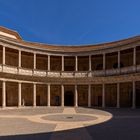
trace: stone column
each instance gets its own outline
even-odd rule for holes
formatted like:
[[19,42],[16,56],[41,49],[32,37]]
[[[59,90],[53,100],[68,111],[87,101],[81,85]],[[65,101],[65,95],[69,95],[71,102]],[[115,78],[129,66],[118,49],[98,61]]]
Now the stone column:
[[34,53],[34,69],[36,69],[36,53]]
[[91,107],[91,85],[89,85],[88,88],[88,107]]
[[18,86],[18,107],[21,107],[21,83],[19,81]]
[[102,84],[102,106],[104,109],[105,105],[105,84]]
[[117,83],[117,108],[120,108],[120,83]]
[[64,107],[64,85],[61,85],[61,106]]
[[136,98],[136,92],[135,85],[135,81],[133,81],[133,89],[132,102],[132,108],[134,109],[136,106],[136,102],[135,104]]
[[5,64],[5,46],[3,46],[3,60],[2,61],[4,66]]
[[50,71],[50,55],[48,55],[48,71]]
[[92,71],[91,62],[91,55],[89,55],[89,71]]
[[118,68],[120,68],[120,51],[118,51]]
[[78,71],[78,56],[75,56],[75,71]]
[[62,56],[62,71],[64,71],[64,56]]
[[48,84],[48,96],[47,100],[48,98],[47,105],[49,108],[50,106],[50,84]]
[[4,81],[2,81],[2,107],[6,107],[6,82]]
[[103,55],[103,65],[104,75],[105,75],[106,63],[105,56],[105,52]]
[[33,83],[33,107],[36,107],[36,83]]
[[19,52],[18,59],[19,57],[18,63],[18,67],[21,67],[21,50],[19,50]]
[[136,47],[134,47],[133,52],[133,66],[136,66]]
[[77,85],[75,85],[75,107],[78,107],[78,96]]

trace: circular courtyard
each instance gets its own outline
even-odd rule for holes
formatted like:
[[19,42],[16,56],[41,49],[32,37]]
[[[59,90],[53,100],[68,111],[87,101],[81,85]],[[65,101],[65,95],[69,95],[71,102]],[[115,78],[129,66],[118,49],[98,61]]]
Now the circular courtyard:
[[120,135],[118,136],[124,135],[121,137],[126,138],[125,131],[131,133],[127,133],[131,139],[131,134],[136,134],[139,138],[139,129],[134,128],[140,128],[139,124],[140,122],[140,110],[138,109],[134,110],[130,109],[107,109],[103,110],[90,108],[76,108],[64,107],[66,108],[58,107],[40,107],[32,108],[28,108],[8,108],[0,110],[0,125],[1,123],[0,132],[0,139],[37,139],[46,139],[50,140],[65,139],[77,139],[90,140],[94,137],[98,137],[101,139],[106,138],[111,140],[114,136],[112,135]]

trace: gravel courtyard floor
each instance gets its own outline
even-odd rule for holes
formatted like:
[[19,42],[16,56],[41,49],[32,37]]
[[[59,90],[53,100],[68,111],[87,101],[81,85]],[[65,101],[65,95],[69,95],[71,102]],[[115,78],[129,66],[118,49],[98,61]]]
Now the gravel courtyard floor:
[[104,140],[125,140],[123,139],[132,140],[140,140],[140,109],[100,109],[86,108],[82,107],[76,108],[64,107],[66,108],[58,107],[38,107],[34,108],[12,108],[0,109],[0,140]]

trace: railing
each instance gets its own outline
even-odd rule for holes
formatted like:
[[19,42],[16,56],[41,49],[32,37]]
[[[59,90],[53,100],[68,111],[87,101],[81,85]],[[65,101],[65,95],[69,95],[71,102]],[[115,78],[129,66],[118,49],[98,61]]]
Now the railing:
[[88,72],[75,72],[75,77],[88,77]]
[[2,72],[14,74],[18,74],[18,68],[13,66],[4,65],[2,66],[1,64]]
[[120,74],[120,69],[109,69],[105,71],[105,75],[109,76],[116,75]]
[[34,76],[38,76],[45,77],[47,73],[46,71],[40,70],[33,70],[33,74]]
[[61,72],[61,77],[64,77],[73,78],[75,74],[75,72],[67,71],[63,72]]
[[32,76],[33,74],[33,70],[25,68],[19,68],[19,73],[17,74],[23,75],[27,75]]
[[99,70],[97,71],[93,71],[92,74],[93,78],[95,76],[105,76],[105,71],[103,70]]
[[8,73],[13,74],[25,75],[32,76],[48,77],[52,77],[69,78],[76,78],[93,77],[110,76],[117,75],[133,73],[140,72],[140,65],[134,66],[125,67],[118,69],[120,68],[114,69],[103,70],[89,71],[49,71],[34,69],[23,68],[21,67],[19,68],[14,66],[4,65],[0,65],[0,72]]
[[60,77],[61,75],[61,73],[59,72],[47,72],[47,76],[50,77]]
[[137,65],[136,67],[136,71],[139,72],[140,72],[140,65]]
[[120,69],[120,73],[123,74],[133,73],[136,72],[136,67],[134,66],[130,66],[128,67],[124,67]]

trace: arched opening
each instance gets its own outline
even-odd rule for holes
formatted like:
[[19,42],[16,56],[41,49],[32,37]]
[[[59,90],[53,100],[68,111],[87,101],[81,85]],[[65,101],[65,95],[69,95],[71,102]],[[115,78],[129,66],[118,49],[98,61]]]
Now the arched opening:
[[66,91],[64,95],[64,105],[67,106],[74,106],[74,93],[71,91]]

